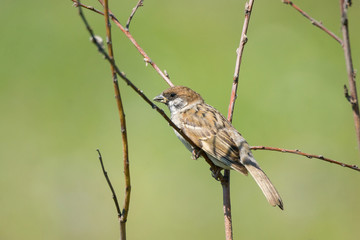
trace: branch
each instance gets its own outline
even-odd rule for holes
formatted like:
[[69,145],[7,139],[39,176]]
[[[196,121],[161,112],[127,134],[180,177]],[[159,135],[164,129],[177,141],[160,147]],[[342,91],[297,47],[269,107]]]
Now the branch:
[[250,0],[250,3],[246,2],[245,7],[245,18],[242,31],[241,36],[239,47],[237,50],[237,54],[235,70],[233,80],[230,102],[228,110],[228,119],[231,123],[232,121],[233,113],[235,105],[235,101],[237,96],[238,80],[239,78],[240,68],[244,47],[248,40],[247,35],[247,31],[250,19],[250,17],[252,9],[254,2],[254,0]]
[[351,4],[351,1],[340,0],[341,20],[341,28],[343,36],[343,49],[345,57],[346,67],[348,76],[349,86],[350,93],[347,92],[347,87],[346,90],[347,98],[350,103],[352,108],[355,128],[356,133],[357,137],[359,151],[360,149],[360,121],[359,108],[357,92],[355,78],[355,74],[352,61],[352,57],[351,52],[349,35],[348,26],[348,21],[347,12],[348,8]]
[[282,0],[283,3],[291,6],[295,9],[306,18],[315,26],[319,28],[325,32],[334,39],[342,45],[343,45],[343,43],[341,39],[335,34],[329,30],[324,26],[323,25],[320,21],[318,21],[311,17],[310,16],[291,1],[287,0]]
[[135,7],[133,9],[131,14],[130,15],[126,25],[126,30],[129,31],[129,26],[132,19],[134,15],[139,7],[143,6],[143,1],[145,0],[139,0],[139,1]]
[[106,171],[103,163],[102,156],[99,149],[95,150],[98,152],[99,158],[103,173],[110,189],[112,193],[112,197],[115,204],[115,205],[118,215],[119,220],[122,216],[119,205],[116,194],[114,190],[110,180],[108,176],[107,171]]
[[[125,116],[121,97],[116,71],[113,65],[110,65],[113,80],[113,84],[115,92],[115,98],[117,103],[118,111],[120,119],[121,131],[123,147],[123,163],[124,167],[125,187],[125,192],[124,203],[121,217],[119,218],[120,222],[120,235],[122,240],[126,240],[126,225],[129,208],[131,188],[130,179],[129,161],[128,154],[128,145]],[[109,13],[108,0],[105,0],[104,11],[105,23],[109,58],[115,63],[113,52],[111,31],[111,27],[109,19]]]
[[299,155],[304,156],[311,159],[314,158],[318,159],[331,163],[344,167],[352,169],[358,171],[360,171],[360,169],[355,165],[351,165],[336,161],[325,157],[321,155],[317,155],[305,153],[300,151],[301,150],[292,150],[280,148],[271,147],[259,146],[252,146],[251,149],[254,150],[267,150],[280,152],[285,153],[290,153]]
[[231,207],[230,187],[230,170],[224,169],[224,174],[223,181],[221,181],[222,188],[223,192],[223,204],[224,220],[225,234],[226,240],[232,240],[233,238],[232,222]]
[[[80,7],[79,10],[79,14],[83,21],[85,26],[89,33],[92,41],[96,46],[98,50],[104,57],[114,68],[118,76],[131,88],[149,105],[163,117],[175,131],[176,131],[190,144],[195,148],[197,148],[196,144],[176,126],[166,114],[163,110],[153,103],[143,92],[143,91],[136,87],[117,66],[115,63],[104,50],[101,44],[95,36],[93,31],[89,25]],[[222,176],[219,172],[220,168],[213,164],[206,154],[201,150],[201,155],[206,161],[209,164],[214,175],[218,180],[222,181]],[[78,3],[78,6],[81,6],[81,3]]]
[[[251,0],[245,4],[245,17],[242,31],[241,36],[239,48],[237,50],[237,54],[236,63],[233,81],[230,101],[229,106],[228,115],[227,119],[232,122],[233,113],[237,94],[238,83],[240,68],[244,47],[247,41],[247,36],[246,36],[251,14],[252,8],[255,0]],[[230,170],[224,170],[224,176],[223,181],[221,181],[223,192],[223,206],[224,216],[225,232],[226,240],[232,240],[233,238],[232,224],[231,209],[230,186]]]

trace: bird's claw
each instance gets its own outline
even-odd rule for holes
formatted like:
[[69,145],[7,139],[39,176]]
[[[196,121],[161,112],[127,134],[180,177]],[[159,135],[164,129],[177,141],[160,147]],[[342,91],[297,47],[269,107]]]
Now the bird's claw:
[[200,156],[202,151],[202,149],[198,148],[194,148],[192,151],[192,158],[193,160],[197,160]]
[[216,168],[215,170],[211,168],[210,167],[212,177],[216,180],[218,181],[222,181],[221,180],[223,177],[221,173],[222,168]]

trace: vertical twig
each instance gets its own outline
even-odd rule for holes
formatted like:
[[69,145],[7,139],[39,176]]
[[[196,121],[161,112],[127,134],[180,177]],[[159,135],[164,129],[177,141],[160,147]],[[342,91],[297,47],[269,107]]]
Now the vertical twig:
[[109,13],[108,0],[104,0],[104,12],[105,22],[107,41],[108,53],[110,60],[113,64],[110,65],[113,80],[113,84],[115,92],[115,97],[117,104],[120,121],[122,138],[123,148],[123,162],[124,168],[125,186],[125,190],[124,203],[121,216],[119,219],[120,225],[120,240],[126,240],[126,225],[129,208],[131,188],[130,181],[129,161],[128,154],[128,146],[125,116],[121,97],[116,71],[114,66],[115,62],[113,52],[111,31],[111,27],[109,19]]
[[[245,17],[242,31],[241,36],[239,48],[237,50],[237,54],[236,63],[231,94],[228,113],[228,121],[232,122],[233,113],[236,99],[241,62],[243,53],[244,47],[247,41],[247,36],[246,36],[251,14],[252,8],[255,0],[251,0],[245,4]],[[224,216],[225,232],[226,240],[233,240],[232,223],[231,211],[230,184],[230,170],[224,170],[224,176],[223,181],[221,181],[223,192],[223,206]]]
[[230,188],[230,170],[225,169],[224,172],[223,180],[221,182],[223,193],[223,208],[224,216],[225,234],[226,240],[231,240],[233,239],[232,222],[231,207]]
[[353,115],[359,150],[360,150],[360,122],[359,107],[357,93],[355,78],[355,74],[352,61],[352,57],[351,52],[349,35],[348,26],[348,21],[347,12],[348,8],[351,4],[351,2],[347,0],[340,0],[341,20],[341,28],[343,36],[343,47],[348,77],[349,83],[349,95],[348,99],[351,105],[353,111]]
[[254,0],[250,0],[249,2],[246,2],[245,7],[245,18],[242,31],[241,36],[239,47],[237,50],[237,54],[235,70],[233,80],[230,102],[228,112],[228,119],[231,123],[232,121],[233,113],[235,105],[235,101],[237,96],[237,91],[240,68],[242,58],[244,47],[248,39],[247,38],[247,31],[250,19],[250,17],[252,9],[254,2]]

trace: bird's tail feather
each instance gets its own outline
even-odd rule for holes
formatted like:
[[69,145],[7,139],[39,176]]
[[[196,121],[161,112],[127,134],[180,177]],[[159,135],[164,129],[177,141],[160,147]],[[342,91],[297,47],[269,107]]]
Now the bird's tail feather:
[[255,180],[258,185],[267,199],[269,203],[273,206],[279,206],[283,211],[283,203],[281,198],[275,187],[273,185],[270,180],[266,175],[258,166],[250,164],[244,166],[246,167],[246,168],[250,173]]
[[[270,204],[273,206],[279,206],[279,208],[283,210],[283,203],[281,198],[279,194],[267,176],[261,169],[256,162],[250,160],[243,162],[245,167],[247,170],[252,176],[260,188]],[[235,170],[240,171],[240,170],[237,165],[233,164],[231,167]]]

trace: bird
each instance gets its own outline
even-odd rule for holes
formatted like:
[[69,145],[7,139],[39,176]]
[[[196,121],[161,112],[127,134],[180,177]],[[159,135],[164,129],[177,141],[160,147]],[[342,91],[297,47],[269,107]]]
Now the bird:
[[[197,149],[203,151],[215,165],[223,169],[234,170],[247,176],[249,172],[262,191],[270,205],[277,206],[283,210],[283,202],[278,192],[265,173],[259,166],[252,153],[249,145],[245,139],[221,113],[213,107],[205,103],[201,95],[186,86],[173,86],[163,91],[160,95],[156,96],[153,100],[157,102],[163,103],[169,108],[172,122],[190,139],[195,143]],[[176,135],[186,147],[190,151],[194,154],[195,148],[181,136],[178,132],[174,130]]]

